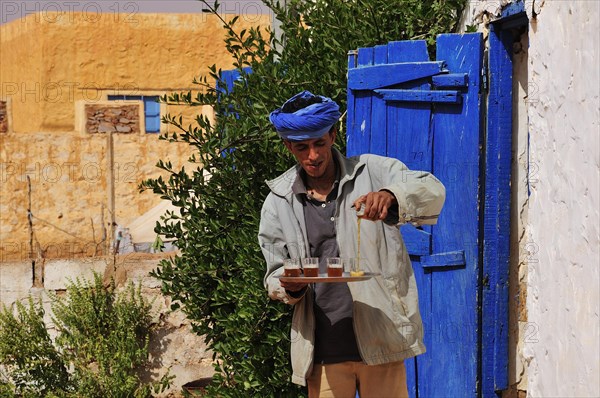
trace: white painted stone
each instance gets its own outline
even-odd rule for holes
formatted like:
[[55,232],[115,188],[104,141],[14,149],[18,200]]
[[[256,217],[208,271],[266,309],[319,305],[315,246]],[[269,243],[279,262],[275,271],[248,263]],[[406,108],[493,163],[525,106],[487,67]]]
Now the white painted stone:
[[75,280],[76,277],[82,280],[93,280],[93,272],[103,275],[104,271],[111,260],[110,258],[82,258],[80,259],[65,259],[47,260],[45,264],[44,277],[44,287],[49,290],[61,290],[66,289],[69,280]]
[[177,376],[173,382],[171,388],[161,396],[170,396],[169,394],[180,392],[183,385],[192,381],[211,376],[214,372],[211,358],[212,354],[207,349],[203,339],[192,332],[189,324],[182,327],[173,327],[166,322],[151,338],[149,347],[152,354],[151,362],[155,367],[149,371],[153,374],[153,379],[158,379],[169,369],[171,374]]
[[21,300],[29,295],[29,290],[32,286],[32,266],[30,261],[22,261],[20,262],[14,262],[0,263],[0,308],[2,304],[9,306],[18,300]]
[[143,288],[152,289],[160,289],[161,285],[161,281],[151,276],[150,277],[150,272],[157,268],[159,260],[155,259],[149,260],[140,260],[135,258],[135,255],[132,255],[129,260],[125,260],[123,264],[126,267],[128,279],[133,281],[136,285],[141,282]]
[[[56,337],[56,331],[54,322],[52,320],[52,305],[53,301],[51,296],[55,292],[49,292],[43,288],[31,288],[29,292],[29,296],[32,297],[37,304],[41,304],[44,311],[44,321],[49,331],[51,338]],[[26,301],[25,297],[22,301]]]

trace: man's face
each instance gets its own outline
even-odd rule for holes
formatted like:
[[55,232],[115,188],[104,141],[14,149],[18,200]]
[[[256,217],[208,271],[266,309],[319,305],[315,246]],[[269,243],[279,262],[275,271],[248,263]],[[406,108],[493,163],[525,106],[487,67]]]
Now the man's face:
[[300,141],[284,141],[287,148],[295,157],[300,165],[311,178],[319,178],[323,176],[333,162],[332,157],[332,152],[331,148],[335,142],[336,131],[326,133],[323,137],[315,139]]

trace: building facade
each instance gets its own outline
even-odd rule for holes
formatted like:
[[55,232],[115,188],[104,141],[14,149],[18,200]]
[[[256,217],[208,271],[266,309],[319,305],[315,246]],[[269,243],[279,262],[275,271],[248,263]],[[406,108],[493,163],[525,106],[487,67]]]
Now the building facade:
[[[0,26],[0,47],[2,55],[0,63],[0,176],[2,184],[0,207],[0,260],[4,261],[36,257],[51,258],[108,254],[114,228],[125,227],[158,204],[161,200],[150,192],[139,193],[138,186],[142,180],[160,175],[156,164],[159,159],[170,160],[176,168],[186,162],[191,150],[184,145],[172,145],[158,139],[159,134],[169,128],[159,120],[165,114],[182,115],[187,124],[199,112],[210,115],[211,109],[170,106],[155,102],[160,95],[198,90],[192,82],[195,77],[208,74],[208,66],[216,64],[226,70],[231,64],[223,42],[224,31],[218,17],[205,14],[95,14],[74,12],[67,15],[47,13],[32,14]],[[269,23],[267,15],[242,15],[239,21],[240,28]]]
[[[215,16],[203,13],[192,14],[94,13],[84,12],[55,13],[50,11],[34,13],[0,24],[0,305],[10,305],[31,295],[40,299],[50,315],[49,292],[64,292],[70,278],[92,278],[93,272],[102,274],[106,281],[114,279],[120,288],[130,281],[141,284],[144,295],[153,301],[154,322],[157,328],[149,343],[155,369],[148,373],[158,378],[168,370],[176,377],[168,394],[177,394],[185,383],[212,376],[212,356],[201,337],[192,332],[189,322],[180,311],[170,311],[170,300],[161,294],[160,282],[148,275],[167,254],[148,252],[154,238],[153,225],[168,205],[152,192],[138,192],[142,180],[166,175],[155,166],[159,160],[170,161],[177,170],[186,163],[193,150],[187,145],[159,140],[160,133],[171,131],[161,120],[164,115],[182,116],[185,125],[200,113],[212,118],[212,108],[176,106],[157,102],[158,97],[169,93],[196,92],[200,87],[192,83],[195,77],[207,75],[212,64],[227,70],[233,64],[225,48],[223,22]],[[269,15],[239,14],[238,28],[269,25]],[[135,246],[125,233],[131,227],[143,238],[145,245]],[[227,21],[234,15],[221,15]]]

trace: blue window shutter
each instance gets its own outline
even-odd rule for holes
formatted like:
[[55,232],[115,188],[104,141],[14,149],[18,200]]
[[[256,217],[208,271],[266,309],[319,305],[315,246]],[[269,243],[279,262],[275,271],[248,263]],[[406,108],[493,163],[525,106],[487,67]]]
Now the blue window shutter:
[[155,96],[150,96],[148,97],[143,97],[144,105],[145,118],[146,130],[147,133],[156,133],[160,132],[160,104],[157,102],[159,97]]
[[108,95],[108,100],[125,100],[125,96],[123,95]]
[[[217,82],[216,89],[220,101],[221,96],[226,94],[234,89],[235,82],[237,81],[244,80],[238,69],[229,70],[221,71],[221,77],[220,82]],[[235,152],[236,148],[227,148],[222,151],[221,156],[224,157],[229,153]],[[243,71],[247,74],[253,73],[251,67],[244,67]],[[231,109],[231,114],[234,114],[237,119],[240,116],[235,112],[233,108],[229,108]],[[225,87],[221,84],[224,83]]]
[[131,100],[138,101],[142,100],[144,104],[144,114],[146,130],[146,133],[156,133],[160,132],[160,104],[158,103],[159,97],[157,96],[124,95],[108,95],[108,100]]

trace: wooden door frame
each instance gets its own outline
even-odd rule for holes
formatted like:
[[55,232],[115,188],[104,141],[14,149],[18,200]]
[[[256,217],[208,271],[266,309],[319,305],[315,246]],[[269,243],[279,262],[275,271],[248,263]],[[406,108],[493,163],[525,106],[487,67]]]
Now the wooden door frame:
[[513,62],[512,57],[513,35],[510,29],[528,25],[528,20],[523,1],[519,0],[504,7],[500,18],[490,24],[487,62],[489,66],[487,72],[489,89],[487,93],[487,104],[484,153],[484,203],[482,203],[483,236],[481,288],[481,338],[480,351],[481,381],[480,396],[498,398],[501,391],[508,389],[508,360],[509,298],[508,293],[510,245],[510,229],[512,142],[512,90]]

